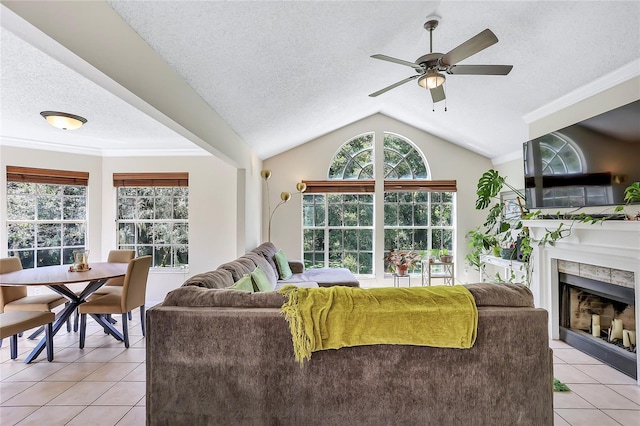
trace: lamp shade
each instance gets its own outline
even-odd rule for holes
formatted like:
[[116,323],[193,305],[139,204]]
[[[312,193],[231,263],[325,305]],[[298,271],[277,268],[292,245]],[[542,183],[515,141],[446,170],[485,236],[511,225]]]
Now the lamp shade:
[[419,78],[418,83],[421,87],[428,89],[432,89],[436,88],[440,86],[444,83],[446,79],[445,75],[432,70]]
[[84,118],[77,115],[62,112],[50,111],[43,111],[39,114],[44,118],[53,126],[60,129],[65,130],[74,130],[79,128],[88,121]]

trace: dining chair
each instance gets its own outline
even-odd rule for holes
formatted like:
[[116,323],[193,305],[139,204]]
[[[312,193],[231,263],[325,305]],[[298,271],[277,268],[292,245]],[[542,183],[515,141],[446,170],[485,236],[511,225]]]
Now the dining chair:
[[[111,278],[107,282],[89,297],[89,300],[107,294],[114,294],[121,295],[124,281],[124,276]],[[111,250],[108,255],[107,262],[114,263],[127,263],[135,257],[135,250]],[[76,310],[74,325],[74,331],[78,332],[78,311]],[[128,315],[129,320],[133,319],[130,312]],[[109,317],[110,322],[114,323],[116,321],[112,321]]]
[[[0,286],[0,313],[12,311],[25,311],[44,312],[49,311],[58,306],[67,303],[67,299],[57,294],[27,295],[27,286]],[[22,265],[19,257],[0,258],[0,274],[22,270]],[[67,321],[67,331],[70,331],[71,324]],[[36,332],[30,337],[34,337],[40,332]]]
[[107,315],[116,314],[122,314],[122,324],[125,347],[129,348],[128,324],[127,322],[128,314],[135,308],[140,308],[141,327],[143,336],[145,335],[145,311],[144,307],[146,294],[146,288],[148,275],[152,260],[151,256],[144,256],[133,259],[129,262],[127,270],[125,275],[121,294],[106,294],[92,298],[79,306],[80,319],[80,349],[84,348],[86,329],[86,318],[87,314],[102,316],[104,319]]
[[0,313],[0,342],[7,337],[11,337],[10,344],[10,353],[11,359],[16,359],[17,355],[18,335],[25,331],[36,327],[45,326],[46,343],[47,353],[47,359],[50,363],[53,359],[53,333],[52,324],[55,319],[55,314],[51,312],[23,311],[10,311],[8,312]]

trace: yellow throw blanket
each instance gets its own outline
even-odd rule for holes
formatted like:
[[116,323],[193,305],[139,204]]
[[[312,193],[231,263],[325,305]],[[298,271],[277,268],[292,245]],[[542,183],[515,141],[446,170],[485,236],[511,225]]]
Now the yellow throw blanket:
[[464,286],[440,286],[405,288],[386,288],[366,289],[338,286],[323,288],[301,288],[293,286],[286,286],[278,291],[288,299],[283,305],[281,310],[290,326],[296,360],[302,364],[314,351],[361,345],[384,344],[402,344],[454,348],[471,348],[476,338],[478,315],[474,298]]

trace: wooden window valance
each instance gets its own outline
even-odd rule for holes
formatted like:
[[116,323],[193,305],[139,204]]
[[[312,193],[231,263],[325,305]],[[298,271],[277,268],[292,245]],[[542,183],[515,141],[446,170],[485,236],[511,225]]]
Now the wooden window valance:
[[384,181],[384,190],[388,192],[457,192],[457,180],[398,180],[396,181]]
[[114,187],[161,187],[188,187],[189,172],[168,172],[166,173],[113,173],[113,183]]
[[53,184],[65,185],[88,186],[89,174],[88,172],[34,168],[14,166],[6,166],[8,182],[23,182],[30,183]]
[[330,180],[312,181],[302,180],[307,186],[305,193],[374,193],[375,181],[373,180]]

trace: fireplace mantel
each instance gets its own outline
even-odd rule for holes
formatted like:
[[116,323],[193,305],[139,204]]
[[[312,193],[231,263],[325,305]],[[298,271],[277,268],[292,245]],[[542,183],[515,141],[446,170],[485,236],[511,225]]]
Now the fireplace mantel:
[[[559,339],[559,289],[558,259],[634,272],[635,278],[634,282],[636,306],[640,300],[640,221],[607,221],[591,224],[568,220],[525,220],[522,224],[528,228],[533,240],[531,286],[536,306],[546,309],[549,313],[549,332],[553,339]],[[541,239],[546,232],[556,230],[562,223],[566,229],[571,228],[571,233],[566,237],[556,241],[555,245],[538,246],[535,241]],[[640,314],[636,318],[636,331],[640,329]],[[637,368],[640,373],[640,360]]]

